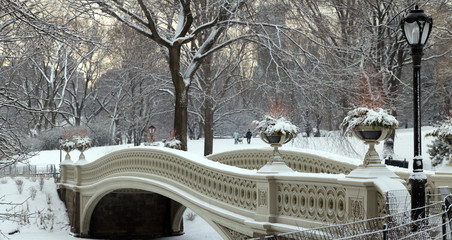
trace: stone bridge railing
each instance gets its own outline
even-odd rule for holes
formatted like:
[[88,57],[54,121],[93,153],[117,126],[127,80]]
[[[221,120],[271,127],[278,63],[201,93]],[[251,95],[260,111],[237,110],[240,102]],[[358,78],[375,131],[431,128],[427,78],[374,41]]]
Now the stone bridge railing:
[[[318,155],[297,151],[280,149],[279,151],[284,162],[292,169],[299,172],[319,173],[338,174],[347,174],[357,167],[357,165],[347,162],[343,162],[323,157]],[[228,165],[248,169],[259,169],[266,164],[269,159],[273,156],[273,149],[269,148],[263,149],[245,149],[219,153],[208,156],[208,159]]]
[[[83,236],[89,236],[90,220],[96,204],[109,192],[129,188],[154,192],[165,196],[190,208],[204,219],[226,239],[244,239],[262,234],[272,234],[320,226],[325,224],[342,223],[350,219],[354,220],[379,216],[385,213],[385,202],[384,193],[389,188],[381,186],[381,182],[374,179],[357,179],[349,178],[343,173],[348,173],[353,165],[298,152],[281,151],[284,158],[293,169],[305,169],[314,172],[325,172],[325,174],[307,173],[261,174],[256,171],[230,166],[185,152],[164,148],[131,148],[111,153],[93,162],[64,162],[61,167],[61,179],[59,185],[66,203],[74,233]],[[240,151],[209,156],[211,159],[248,168],[257,168],[267,161],[272,150],[260,150],[255,153]],[[401,185],[400,181],[388,179],[397,186]]]
[[[358,164],[350,164],[354,161],[348,158],[347,161],[340,161],[333,159],[327,158],[317,155],[294,150],[287,150],[279,149],[281,157],[288,166],[294,170],[299,172],[314,173],[348,174],[358,166]],[[270,147],[265,149],[248,149],[236,150],[228,152],[223,152],[207,156],[208,159],[232,166],[249,169],[258,169],[267,163],[268,159],[272,157],[273,151]],[[424,171],[427,177],[426,190],[434,194],[438,194],[439,192],[438,187],[445,186],[452,188],[452,168],[446,166],[447,170],[430,171],[428,170]],[[390,167],[403,181],[403,183],[408,190],[411,191],[409,180],[412,170],[396,167]]]

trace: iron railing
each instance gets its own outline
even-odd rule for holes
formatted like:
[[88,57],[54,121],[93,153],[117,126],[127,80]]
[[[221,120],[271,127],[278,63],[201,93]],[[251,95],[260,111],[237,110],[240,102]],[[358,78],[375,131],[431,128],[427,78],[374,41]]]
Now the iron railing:
[[[414,239],[418,240],[429,239],[433,239],[452,240],[452,195],[448,195],[443,201],[438,201],[428,204],[423,208],[426,212],[426,218],[415,220],[411,219],[411,209],[402,211],[400,207],[393,206],[397,203],[391,201],[391,196],[388,200],[387,206],[390,213],[386,216],[343,224],[334,225],[315,228],[295,232],[273,235],[253,239],[257,240],[261,239],[276,240],[327,240],[333,239],[362,240],[371,240],[379,239],[383,240],[394,239]],[[397,210],[391,212],[390,209]]]

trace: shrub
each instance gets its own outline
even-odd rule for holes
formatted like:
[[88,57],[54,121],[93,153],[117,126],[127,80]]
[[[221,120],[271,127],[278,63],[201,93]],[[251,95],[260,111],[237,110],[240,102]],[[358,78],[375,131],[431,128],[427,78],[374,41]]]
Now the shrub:
[[30,190],[30,196],[33,201],[36,197],[37,191],[35,187],[31,187]]
[[8,181],[9,180],[5,177],[1,179],[0,182],[2,184],[6,184]]
[[186,214],[186,219],[189,221],[193,221],[196,217],[197,216],[194,212],[190,211],[189,210]]
[[19,194],[22,194],[23,190],[24,181],[21,179],[16,179],[15,181]]
[[46,193],[46,198],[48,206],[49,205],[52,203],[52,198],[50,193]]
[[40,188],[40,192],[41,191],[43,190],[44,182],[45,184],[44,177],[45,176],[40,176],[39,184]]
[[38,136],[34,138],[29,138],[24,140],[24,145],[33,151],[50,150],[58,149],[59,147],[59,139],[62,135],[62,133],[61,129],[55,128],[56,129],[45,130],[47,131],[40,132]]
[[110,136],[109,128],[104,124],[93,124],[89,126],[89,135],[92,141],[92,146],[103,146],[110,145],[112,144],[112,140]]
[[431,162],[433,167],[438,166],[439,166],[445,161],[447,162],[452,151],[450,147],[446,144],[438,137],[436,137],[432,142],[431,144],[427,145],[428,149],[428,152],[431,157]]

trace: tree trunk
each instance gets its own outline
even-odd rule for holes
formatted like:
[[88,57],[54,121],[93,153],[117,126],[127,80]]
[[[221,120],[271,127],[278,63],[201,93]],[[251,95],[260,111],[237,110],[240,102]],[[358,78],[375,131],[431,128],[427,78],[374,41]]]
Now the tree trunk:
[[212,154],[213,150],[213,141],[214,133],[213,135],[214,129],[213,131],[214,123],[214,112],[212,108],[212,104],[210,99],[208,98],[205,103],[204,116],[205,121],[204,122],[204,134],[205,138],[204,145],[204,156],[206,156]]
[[181,150],[187,151],[187,137],[188,129],[187,125],[188,121],[188,97],[189,85],[186,84],[180,72],[180,45],[178,46],[173,46],[169,48],[169,64],[172,80],[175,87],[175,103],[174,124],[175,138],[181,142]]
[[[182,148],[181,150],[187,151],[187,133],[188,112],[187,108],[188,104],[188,87],[176,87],[175,99],[175,103],[174,124],[175,138],[181,141]],[[184,84],[182,80],[182,84]]]

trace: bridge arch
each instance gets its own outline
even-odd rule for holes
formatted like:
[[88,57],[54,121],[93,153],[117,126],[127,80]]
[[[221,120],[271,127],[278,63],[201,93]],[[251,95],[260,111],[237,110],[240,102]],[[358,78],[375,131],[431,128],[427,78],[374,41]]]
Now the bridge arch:
[[181,204],[183,207],[178,209],[171,224],[172,229],[177,231],[180,228],[183,216],[183,213],[186,207],[190,208],[195,213],[206,221],[223,239],[227,239],[228,237],[216,223],[209,216],[208,209],[203,208],[202,203],[194,202],[194,197],[175,189],[170,186],[155,179],[148,179],[136,177],[132,177],[114,177],[106,179],[96,184],[90,186],[85,189],[86,193],[93,192],[93,196],[89,199],[81,213],[81,232],[89,233],[92,215],[96,206],[105,196],[117,190],[126,189],[130,189],[141,190],[158,194],[164,196]]

